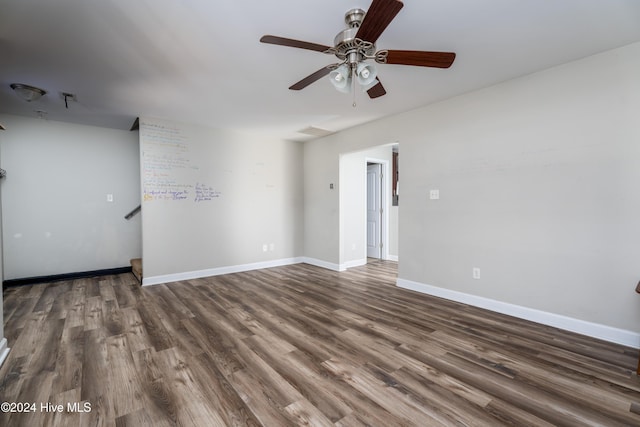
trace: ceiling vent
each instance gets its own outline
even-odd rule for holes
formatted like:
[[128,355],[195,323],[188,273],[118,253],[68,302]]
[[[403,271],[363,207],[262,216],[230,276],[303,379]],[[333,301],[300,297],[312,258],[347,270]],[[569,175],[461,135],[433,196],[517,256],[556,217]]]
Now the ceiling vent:
[[298,131],[298,134],[299,133],[312,136],[321,137],[333,134],[336,132],[311,126],[304,129]]

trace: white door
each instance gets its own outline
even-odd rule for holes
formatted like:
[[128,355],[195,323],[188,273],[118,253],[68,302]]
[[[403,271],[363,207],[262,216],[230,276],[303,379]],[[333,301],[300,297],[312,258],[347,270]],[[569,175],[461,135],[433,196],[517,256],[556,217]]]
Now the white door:
[[382,259],[382,243],[381,239],[382,213],[381,190],[381,181],[382,177],[381,168],[382,164],[368,164],[367,167],[367,257]]

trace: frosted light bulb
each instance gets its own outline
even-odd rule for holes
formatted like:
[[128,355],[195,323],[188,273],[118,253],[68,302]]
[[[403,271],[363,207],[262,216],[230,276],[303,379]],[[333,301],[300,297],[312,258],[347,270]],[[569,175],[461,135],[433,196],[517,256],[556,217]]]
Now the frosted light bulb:
[[337,73],[334,78],[336,82],[340,82],[344,79],[343,78],[342,74]]
[[362,79],[367,79],[370,75],[369,69],[365,68],[360,72],[360,77],[364,78]]

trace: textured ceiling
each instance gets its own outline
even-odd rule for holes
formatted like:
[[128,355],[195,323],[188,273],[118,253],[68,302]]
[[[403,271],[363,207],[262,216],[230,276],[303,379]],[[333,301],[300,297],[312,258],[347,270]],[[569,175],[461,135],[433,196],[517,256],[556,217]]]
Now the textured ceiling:
[[[258,43],[265,33],[332,46],[334,36],[344,28],[343,14],[352,7],[368,8],[370,0],[137,0],[3,0],[0,9],[0,112],[77,123],[128,129],[138,115],[151,116],[263,134],[267,136],[302,141],[421,106],[640,40],[640,0],[406,0],[402,10],[376,43],[378,48],[447,51],[457,52],[457,59],[449,70],[393,65],[377,66],[388,95],[371,101],[364,93],[356,93],[357,108],[352,108],[353,96],[337,92],[325,78],[300,91],[290,91],[287,87],[323,66],[336,62],[335,58],[321,53]],[[8,86],[13,82],[38,86],[49,92],[40,100],[29,104],[19,99]],[[61,92],[76,93],[78,99],[66,108]]]

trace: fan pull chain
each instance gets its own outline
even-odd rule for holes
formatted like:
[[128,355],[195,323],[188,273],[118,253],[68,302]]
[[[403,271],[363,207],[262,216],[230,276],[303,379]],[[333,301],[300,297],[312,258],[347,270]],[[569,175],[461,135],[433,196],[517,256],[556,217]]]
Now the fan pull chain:
[[353,102],[352,107],[355,108],[356,108],[357,104],[356,103],[356,75],[355,70],[356,69],[352,68],[352,84]]

